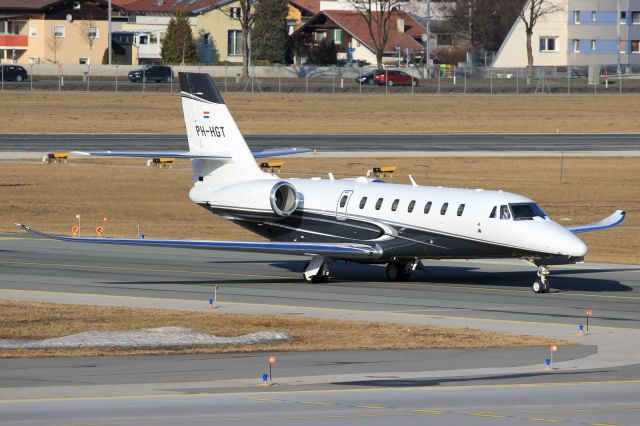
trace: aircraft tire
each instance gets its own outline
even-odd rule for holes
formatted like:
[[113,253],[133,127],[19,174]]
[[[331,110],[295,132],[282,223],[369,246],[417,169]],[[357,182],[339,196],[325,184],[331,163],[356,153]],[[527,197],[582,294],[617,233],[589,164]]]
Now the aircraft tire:
[[537,280],[533,283],[532,288],[535,294],[545,293],[545,289],[546,287],[543,283],[538,280]]
[[387,265],[386,273],[389,280],[394,281],[406,281],[410,279],[411,275],[411,270],[407,271],[406,264],[401,262],[389,262]]

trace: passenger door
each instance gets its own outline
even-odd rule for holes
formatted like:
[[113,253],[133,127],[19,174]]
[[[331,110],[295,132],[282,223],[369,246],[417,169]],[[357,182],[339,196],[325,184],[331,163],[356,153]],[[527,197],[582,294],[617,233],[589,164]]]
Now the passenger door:
[[347,220],[347,209],[349,201],[353,193],[353,190],[344,190],[338,199],[338,202],[336,208],[336,218],[339,220]]

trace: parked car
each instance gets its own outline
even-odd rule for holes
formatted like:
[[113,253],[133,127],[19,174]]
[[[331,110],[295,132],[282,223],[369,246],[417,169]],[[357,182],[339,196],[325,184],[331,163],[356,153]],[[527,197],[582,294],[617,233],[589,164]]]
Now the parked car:
[[170,67],[162,65],[146,65],[139,69],[133,70],[129,72],[128,77],[131,82],[145,81],[168,82],[172,79],[172,71]]
[[384,73],[384,70],[377,69],[377,70],[370,71],[364,74],[360,75],[355,79],[356,83],[365,84],[372,84],[376,83],[375,78],[376,75],[380,73]]
[[374,76],[374,81],[380,85],[386,85],[390,86],[397,85],[410,85],[414,86],[418,85],[419,80],[411,76],[404,71],[396,70],[384,70]]
[[28,79],[28,75],[26,70],[22,66],[16,65],[0,65],[0,78],[5,81],[15,81],[19,82]]

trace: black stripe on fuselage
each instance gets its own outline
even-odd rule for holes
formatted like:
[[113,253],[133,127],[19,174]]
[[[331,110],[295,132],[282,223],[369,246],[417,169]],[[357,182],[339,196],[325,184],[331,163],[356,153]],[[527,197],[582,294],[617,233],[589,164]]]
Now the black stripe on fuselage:
[[224,216],[240,226],[272,241],[289,242],[347,243],[370,243],[379,245],[383,250],[385,259],[397,257],[444,258],[459,258],[482,257],[490,258],[533,257],[545,257],[550,255],[528,250],[425,229],[420,229],[403,224],[392,223],[385,221],[378,221],[384,225],[395,230],[398,235],[390,235],[374,222],[369,222],[351,215],[345,220],[338,220],[333,212],[297,211],[285,218],[279,218],[273,212],[212,207],[205,204],[200,204],[214,213]]

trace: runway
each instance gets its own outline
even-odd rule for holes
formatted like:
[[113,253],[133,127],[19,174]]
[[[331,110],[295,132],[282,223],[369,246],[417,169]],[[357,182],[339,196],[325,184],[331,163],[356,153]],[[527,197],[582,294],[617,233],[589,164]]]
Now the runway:
[[[366,151],[387,152],[391,151],[399,153],[421,151],[448,153],[457,152],[486,152],[499,153],[507,151],[518,152],[609,152],[613,151],[630,152],[640,152],[640,134],[459,134],[443,135],[437,134],[398,135],[244,135],[251,149],[257,150],[273,148],[296,147],[314,148],[321,151],[360,152]],[[40,152],[86,150],[137,150],[148,151],[153,150],[184,151],[187,146],[186,135],[182,134],[0,134],[0,152]]]
[[407,424],[422,424],[437,415],[437,421],[479,425],[504,419],[505,424],[529,424],[539,418],[563,422],[632,424],[640,407],[636,397],[640,380],[640,282],[640,267],[620,265],[581,265],[554,268],[552,277],[553,293],[537,296],[528,287],[536,275],[532,267],[514,262],[427,262],[429,272],[406,283],[386,283],[382,267],[332,263],[333,280],[326,284],[305,285],[299,277],[305,258],[160,248],[77,245],[13,234],[0,234],[1,298],[58,302],[157,307],[204,311],[213,285],[220,285],[220,312],[262,313],[471,327],[576,340],[577,325],[584,322],[584,308],[595,311],[590,335],[581,338],[579,346],[563,347],[555,359],[556,371],[543,371],[548,348],[495,349],[479,350],[360,351],[278,354],[273,387],[263,390],[257,386],[267,354],[0,360],[0,424],[141,424],[256,423],[304,424],[387,424],[391,421]]

